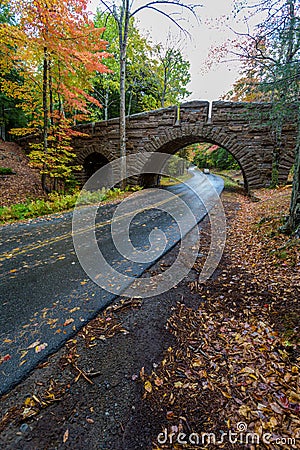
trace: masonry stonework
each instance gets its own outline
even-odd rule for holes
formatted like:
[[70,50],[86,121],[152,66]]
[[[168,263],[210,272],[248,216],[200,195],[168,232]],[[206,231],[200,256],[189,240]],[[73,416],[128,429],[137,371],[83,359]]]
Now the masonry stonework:
[[[202,142],[208,142],[219,145],[229,151],[236,159],[240,165],[243,173],[246,187],[252,189],[268,186],[271,182],[272,162],[272,153],[275,146],[269,119],[270,105],[261,103],[227,102],[212,102],[211,117],[209,117],[209,103],[202,101],[194,101],[181,104],[179,112],[175,106],[134,115],[127,117],[127,153],[144,153],[146,162],[148,152],[165,152],[171,154],[190,144]],[[79,137],[74,140],[74,148],[77,155],[76,163],[83,164],[88,156],[93,153],[99,153],[110,162],[119,157],[119,118],[110,120],[82,125],[76,129],[86,133],[86,137]],[[293,163],[296,132],[296,120],[283,125],[281,158],[279,170],[279,182],[285,183]],[[86,180],[86,175],[83,171],[77,176],[83,184]]]

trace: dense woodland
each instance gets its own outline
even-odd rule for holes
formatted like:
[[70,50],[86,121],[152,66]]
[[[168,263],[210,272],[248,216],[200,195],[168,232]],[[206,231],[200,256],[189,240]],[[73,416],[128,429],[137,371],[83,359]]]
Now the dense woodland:
[[[100,1],[98,11],[94,17],[88,11],[87,0],[30,0],[12,1],[2,0],[0,6],[0,123],[2,138],[9,140],[28,134],[37,133],[41,138],[39,142],[31,145],[30,162],[40,170],[42,186],[45,192],[61,190],[72,177],[72,171],[79,168],[73,165],[72,137],[79,134],[71,127],[85,121],[104,120],[120,116],[120,155],[126,155],[126,144],[125,115],[177,104],[190,94],[187,88],[190,78],[190,64],[184,57],[177,42],[170,40],[167,45],[156,44],[141,34],[136,19],[141,9],[154,8],[158,14],[166,14],[162,8],[165,4],[173,3],[175,8],[180,6],[195,15],[195,5],[168,1],[147,3],[136,9],[128,1],[105,3]],[[236,34],[236,38],[229,44],[214,52],[214,58],[221,59],[229,56],[243,61],[243,73],[225,98],[236,101],[270,101],[273,107],[270,117],[274,141],[272,186],[278,185],[278,167],[281,157],[281,131],[286,118],[296,110],[299,118],[299,85],[300,73],[299,54],[300,42],[299,3],[295,0],[260,0],[253,2],[236,0],[234,13],[237,20],[249,21],[248,33]],[[294,177],[290,216],[286,227],[287,231],[295,230],[300,224],[300,159],[299,155],[300,123],[298,118],[298,137],[295,152]],[[215,153],[208,148],[200,148],[194,160],[201,164],[221,165],[221,168],[235,167],[236,163],[221,150]],[[169,14],[170,21],[182,26]]]

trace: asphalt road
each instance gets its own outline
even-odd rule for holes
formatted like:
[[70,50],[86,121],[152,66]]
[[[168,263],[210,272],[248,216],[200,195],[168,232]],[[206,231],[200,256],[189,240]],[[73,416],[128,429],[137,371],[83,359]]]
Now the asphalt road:
[[[78,261],[74,248],[72,237],[72,212],[0,227],[0,395],[4,394],[20,381],[39,363],[56,350],[84,324],[115,299],[116,295],[103,289],[90,280]],[[167,237],[167,244],[164,252],[173,247],[180,239],[180,230],[170,214],[159,210],[159,206],[155,206],[137,213],[130,227],[130,239],[137,250],[149,250],[149,233],[156,228],[161,229]],[[131,262],[118,253],[111,238],[111,220],[117,205],[104,205],[99,209],[96,219],[96,236],[98,244],[104,256],[114,268],[122,273],[129,273],[137,278],[154,262]],[[197,170],[192,170],[193,176],[187,183],[192,189],[182,184],[167,189],[181,197],[192,211],[198,223],[206,214],[206,210],[194,191],[201,192],[201,198],[208,198],[212,193]],[[223,188],[223,180],[213,175],[207,176],[219,194]],[[148,195],[140,192],[138,204],[144,196]],[[84,207],[81,212],[84,218]],[[117,280],[106,280],[113,283]]]

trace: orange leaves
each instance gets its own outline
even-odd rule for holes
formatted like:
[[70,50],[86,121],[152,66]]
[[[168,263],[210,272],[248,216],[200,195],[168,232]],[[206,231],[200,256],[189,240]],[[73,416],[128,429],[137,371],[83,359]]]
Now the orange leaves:
[[67,326],[74,322],[74,319],[72,318],[68,318],[70,319],[66,319],[65,323],[64,321],[64,326]]
[[[299,272],[296,267],[299,262],[297,244],[276,233],[276,223],[280,223],[280,216],[288,206],[289,196],[281,191],[259,191],[261,202],[253,203],[243,197],[225,197],[227,210],[236,217],[231,222],[224,257],[214,278],[199,287],[199,308],[194,310],[186,307],[183,303],[178,305],[168,323],[168,328],[175,338],[175,344],[165,352],[164,358],[156,370],[149,376],[143,376],[143,383],[151,382],[152,392],[145,391],[144,395],[154,410],[166,411],[163,425],[171,432],[183,425],[184,431],[191,430],[218,432],[226,426],[235,432],[239,423],[244,422],[250,431],[261,437],[264,432],[273,436],[295,437],[299,431],[300,396],[299,387],[299,351],[296,346],[299,341]],[[273,251],[278,246],[287,251],[287,266],[283,268]],[[240,204],[238,212],[234,211],[238,200]],[[164,381],[161,385],[156,384],[157,379]],[[189,283],[195,293],[196,285]],[[200,268],[200,259],[195,268]]]
[[67,429],[64,434],[63,437],[63,443],[66,443],[69,437],[69,429]]
[[41,69],[43,61],[46,54],[48,66],[51,71],[51,82],[53,99],[60,103],[59,96],[64,95],[64,107],[71,111],[73,108],[86,113],[89,101],[99,106],[99,102],[86,92],[92,92],[91,77],[96,71],[102,73],[108,71],[102,61],[109,56],[106,50],[107,42],[100,38],[104,29],[95,28],[88,14],[86,0],[50,0],[46,2],[38,0],[12,0],[11,5],[12,10],[20,19],[18,26],[10,25],[1,26],[0,37],[0,45],[5,47],[0,54],[6,55],[5,62],[8,74],[14,67],[24,79],[23,84],[5,79],[3,87],[7,95],[20,99],[20,106],[31,113],[41,107],[42,77]]

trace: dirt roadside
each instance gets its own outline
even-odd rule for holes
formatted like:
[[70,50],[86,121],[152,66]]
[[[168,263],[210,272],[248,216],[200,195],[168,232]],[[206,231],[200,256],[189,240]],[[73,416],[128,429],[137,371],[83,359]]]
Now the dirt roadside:
[[10,175],[0,175],[0,206],[5,206],[26,201],[29,198],[43,197],[43,193],[41,187],[40,176],[37,170],[29,166],[29,159],[26,155],[23,149],[13,142],[6,142],[0,141],[0,167],[11,169],[14,173]]

